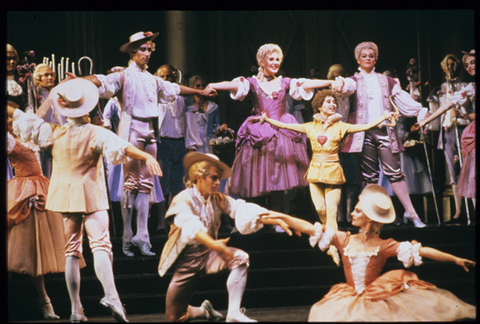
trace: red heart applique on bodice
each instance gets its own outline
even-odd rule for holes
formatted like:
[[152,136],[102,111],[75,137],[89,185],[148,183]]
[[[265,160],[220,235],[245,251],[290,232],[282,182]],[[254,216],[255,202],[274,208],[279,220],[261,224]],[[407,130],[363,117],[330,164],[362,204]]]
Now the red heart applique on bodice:
[[321,145],[323,145],[328,139],[328,137],[324,135],[318,135],[317,140],[320,144]]

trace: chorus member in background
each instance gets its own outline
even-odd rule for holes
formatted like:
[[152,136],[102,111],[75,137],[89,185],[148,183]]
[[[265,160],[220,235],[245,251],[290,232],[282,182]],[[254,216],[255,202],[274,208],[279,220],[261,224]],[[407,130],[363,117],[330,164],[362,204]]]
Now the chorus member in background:
[[[476,202],[476,175],[475,152],[475,130],[476,125],[475,120],[475,96],[475,82],[470,83],[454,93],[450,100],[446,102],[441,106],[431,115],[426,118],[415,125],[416,129],[424,126],[431,122],[440,116],[444,116],[445,113],[452,109],[460,109],[456,114],[461,114],[462,117],[471,121],[469,125],[463,130],[461,138],[461,149],[463,161],[462,167],[460,171],[457,188],[457,194],[464,197],[471,198],[475,208]],[[475,77],[476,54],[474,49],[469,52],[465,52],[462,59],[465,69],[471,76]],[[465,114],[461,113],[460,107],[468,108]],[[455,214],[453,218],[457,219],[460,214]]]

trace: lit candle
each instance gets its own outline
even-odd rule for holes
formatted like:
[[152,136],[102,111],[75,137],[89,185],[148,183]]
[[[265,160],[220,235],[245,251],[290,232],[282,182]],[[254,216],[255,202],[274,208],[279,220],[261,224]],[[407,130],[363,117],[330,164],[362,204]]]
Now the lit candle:
[[60,70],[61,72],[60,67],[60,63],[58,63],[57,66],[58,69],[57,70],[59,71],[58,76],[58,80],[60,83],[61,79],[61,75]]
[[52,56],[52,66],[53,72],[56,72],[55,67],[56,69],[55,61],[55,57],[53,53]]
[[43,64],[46,64],[46,57],[43,57]]
[[69,59],[67,56],[65,66],[65,72],[69,72]]
[[75,66],[74,62],[71,63],[72,67],[72,72],[71,73],[75,75]]

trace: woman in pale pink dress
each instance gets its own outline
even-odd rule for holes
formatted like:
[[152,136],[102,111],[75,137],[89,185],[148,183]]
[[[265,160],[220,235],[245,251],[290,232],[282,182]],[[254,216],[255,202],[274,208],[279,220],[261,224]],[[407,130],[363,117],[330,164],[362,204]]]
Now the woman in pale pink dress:
[[400,269],[381,273],[388,258],[395,257],[407,267],[421,264],[424,257],[438,261],[455,263],[468,271],[470,266],[475,266],[475,262],[446,253],[430,247],[424,247],[418,242],[399,242],[392,239],[380,239],[379,234],[382,225],[392,223],[395,219],[395,213],[391,199],[386,189],[378,185],[370,185],[364,189],[352,214],[352,225],[360,228],[358,234],[334,230],[319,223],[312,224],[306,221],[280,213],[270,216],[262,216],[267,218],[276,217],[284,221],[293,229],[310,235],[310,244],[324,251],[331,245],[335,245],[340,252],[347,282],[333,285],[329,292],[318,302],[311,307],[308,321],[388,321],[452,321],[476,318],[476,307],[462,301],[453,294],[430,283],[420,280],[414,272]]

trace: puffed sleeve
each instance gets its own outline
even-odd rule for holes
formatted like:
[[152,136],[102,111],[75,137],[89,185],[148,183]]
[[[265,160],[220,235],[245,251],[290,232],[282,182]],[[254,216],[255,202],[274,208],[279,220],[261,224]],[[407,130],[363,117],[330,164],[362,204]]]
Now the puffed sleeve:
[[7,154],[10,154],[13,150],[16,143],[15,138],[11,134],[7,132]]
[[311,100],[314,94],[314,89],[310,89],[306,90],[302,87],[303,83],[309,79],[302,78],[298,78],[300,79],[291,79],[289,94],[293,99],[298,100]]
[[457,108],[461,108],[459,107],[464,106],[469,103],[472,99],[473,98],[475,98],[475,88],[473,84],[469,83],[468,85],[464,87],[459,91],[455,92],[451,99],[451,101],[455,106]]
[[400,243],[397,249],[397,259],[403,263],[406,268],[410,267],[413,263],[416,267],[417,266],[423,263],[422,258],[420,255],[419,250],[421,247],[421,243],[411,244],[413,243],[405,241]]
[[421,103],[414,100],[406,91],[402,90],[398,84],[395,84],[392,90],[393,100],[399,111],[403,116],[409,117],[413,117],[417,116],[417,121],[421,120],[418,118],[422,118],[429,109],[422,107]]
[[202,230],[206,232],[208,231],[202,222],[199,217],[190,212],[180,212],[175,216],[174,221],[175,226],[181,229],[180,241],[189,244],[196,242],[195,235],[196,237],[196,233]]
[[98,89],[99,93],[99,97],[105,99],[109,99],[113,97],[118,91],[122,86],[121,82],[121,77],[120,73],[124,73],[123,72],[120,72],[116,73],[112,73],[107,76],[99,74],[94,74],[101,83],[101,85]]
[[315,224],[314,222],[315,231],[315,235],[311,236],[310,235],[309,242],[312,247],[315,247],[318,243],[318,247],[323,251],[324,251],[332,244],[335,232],[331,227],[325,226],[324,226],[318,222],[316,222]]
[[226,195],[227,199],[227,207],[225,212],[233,219],[235,219],[235,225],[238,231],[242,234],[250,234],[259,230],[263,228],[263,224],[257,221],[260,217],[259,215],[263,213],[268,212],[268,210],[255,204],[247,202],[241,199],[234,199]]
[[154,76],[157,81],[157,83],[158,103],[163,104],[170,103],[168,102],[173,102],[176,100],[176,96],[180,94],[180,87],[178,84],[165,81],[160,78],[156,76]]
[[249,80],[243,77],[238,77],[234,79],[233,78],[232,82],[238,82],[239,84],[238,91],[234,92],[235,91],[230,91],[230,97],[234,100],[238,100],[243,101],[248,94],[250,89],[250,85]]
[[106,159],[108,164],[117,164],[126,163],[132,159],[125,154],[125,150],[130,143],[122,139],[118,136],[112,132],[107,129],[100,127],[91,125],[96,128],[96,140],[91,142],[93,146],[94,144],[93,150],[99,153],[104,155]]
[[18,135],[22,140],[27,142],[31,140],[41,148],[39,149],[44,149],[49,146],[53,144],[53,129],[51,125],[47,123],[42,119],[32,112],[29,111],[25,113],[18,109],[14,111],[13,120],[13,130],[14,134]]
[[340,76],[336,77],[335,81],[339,80],[343,80],[344,81],[344,85],[342,89],[341,88],[341,93],[345,95],[345,96],[349,96],[355,92],[356,90],[356,82],[354,79],[350,78],[344,78]]

